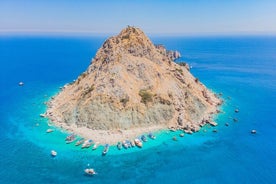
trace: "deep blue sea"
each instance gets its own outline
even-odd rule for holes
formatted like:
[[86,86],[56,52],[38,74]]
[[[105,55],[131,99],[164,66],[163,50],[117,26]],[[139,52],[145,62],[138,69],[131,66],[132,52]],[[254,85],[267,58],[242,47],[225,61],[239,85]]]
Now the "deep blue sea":
[[[182,55],[181,60],[189,63],[192,67],[191,72],[197,77],[209,88],[217,93],[221,93],[225,102],[221,108],[222,113],[215,117],[218,123],[217,134],[213,132],[213,127],[203,127],[202,131],[191,135],[186,135],[182,138],[178,137],[179,132],[157,132],[157,140],[151,140],[141,149],[124,150],[118,151],[114,146],[105,157],[101,156],[101,146],[95,152],[90,149],[85,150],[63,143],[67,133],[57,129],[51,134],[44,133],[49,128],[47,120],[39,117],[39,114],[45,112],[46,107],[44,103],[53,95],[58,92],[59,87],[77,78],[79,74],[86,70],[97,50],[107,37],[61,36],[1,36],[0,38],[0,133],[0,183],[128,183],[192,183],[196,184],[231,183],[258,183],[272,184],[276,183],[276,60],[276,37],[269,36],[190,37],[151,37],[154,43],[164,44],[168,49],[179,50]],[[92,177],[85,176],[83,171],[88,164],[99,173]],[[53,158],[49,155],[52,148],[58,152],[57,157]],[[170,139],[175,135],[179,138],[177,142]],[[256,135],[249,133],[253,129],[258,130]],[[25,83],[24,87],[17,86],[20,81]],[[240,109],[239,113],[233,112],[236,108]],[[239,122],[234,122],[232,118],[237,118]]]

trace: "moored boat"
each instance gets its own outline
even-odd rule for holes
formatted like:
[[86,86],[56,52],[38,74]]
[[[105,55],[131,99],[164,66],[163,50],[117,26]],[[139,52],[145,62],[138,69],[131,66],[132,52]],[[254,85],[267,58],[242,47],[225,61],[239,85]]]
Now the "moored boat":
[[73,139],[72,139],[68,141],[66,141],[66,144],[69,144],[75,141],[77,139],[75,138]]
[[132,140],[130,141],[131,147],[135,147],[135,142]]
[[46,133],[50,133],[54,131],[53,129],[48,129],[47,128]]
[[145,135],[143,135],[142,134],[141,139],[143,142],[147,142],[147,139]]
[[96,174],[97,174],[93,168],[88,168],[83,171],[88,175],[92,176]]
[[128,145],[126,141],[124,141],[123,140],[122,145],[126,150],[128,147]]
[[75,134],[69,134],[65,139],[65,141],[69,141],[74,138],[75,138]]
[[97,142],[93,145],[92,150],[96,150],[99,144],[99,142]]
[[137,137],[134,141],[136,146],[140,148],[142,148],[143,144],[142,145],[141,139],[140,141]]
[[118,150],[121,150],[122,148],[122,143],[120,142],[118,142],[117,145]]
[[71,143],[76,140],[76,135],[75,134],[71,134],[67,136],[65,140],[66,141],[66,145],[67,144]]
[[154,140],[155,138],[156,140],[156,136],[151,133],[149,133],[148,136],[149,138]]
[[102,155],[106,155],[109,150],[109,144],[106,144],[104,147],[104,149],[102,153]]
[[84,140],[84,138],[79,139],[76,143],[75,146],[79,146],[79,145],[83,144]]
[[90,139],[83,142],[85,143],[82,144],[82,148],[88,148],[92,145],[93,141]]
[[126,141],[127,147],[129,148],[133,147],[131,145],[131,141],[127,140]]
[[57,152],[53,150],[51,150],[51,156],[53,157],[57,156]]
[[45,118],[47,116],[44,114],[40,114],[40,117]]

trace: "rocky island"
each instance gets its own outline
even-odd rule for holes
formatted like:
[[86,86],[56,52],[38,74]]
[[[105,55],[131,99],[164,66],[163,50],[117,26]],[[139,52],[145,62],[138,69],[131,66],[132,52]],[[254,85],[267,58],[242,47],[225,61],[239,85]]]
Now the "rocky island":
[[129,26],[121,31],[119,35],[111,37],[104,42],[102,46],[97,52],[87,70],[78,77],[74,82],[65,85],[59,93],[48,102],[48,108],[46,115],[55,125],[75,133],[85,138],[89,138],[101,143],[109,143],[113,144],[123,140],[133,138],[146,132],[150,132],[165,129],[169,127],[173,127],[184,131],[190,133],[198,131],[205,123],[215,124],[211,119],[211,115],[218,112],[217,107],[221,104],[221,100],[189,72],[189,68],[187,64],[177,64],[174,60],[180,57],[180,53],[176,51],[167,51],[163,45],[154,45],[141,29]]

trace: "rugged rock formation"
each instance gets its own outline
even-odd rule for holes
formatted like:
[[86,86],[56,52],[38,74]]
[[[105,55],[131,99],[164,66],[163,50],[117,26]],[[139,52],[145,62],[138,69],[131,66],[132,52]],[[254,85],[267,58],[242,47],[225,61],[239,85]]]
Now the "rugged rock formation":
[[181,54],[177,51],[166,50],[165,46],[161,44],[157,44],[159,45],[155,45],[155,46],[162,54],[167,56],[167,57],[173,61],[174,61],[182,56],[181,55]]
[[167,51],[164,46],[155,46],[143,32],[139,28],[131,27],[127,27],[121,31],[119,35],[107,39],[97,53],[87,70],[83,73],[72,83],[64,86],[62,91],[53,98],[48,104],[47,116],[56,124],[63,124],[69,127],[83,127],[94,130],[119,130],[137,129],[145,127],[155,126],[167,128],[171,126],[182,128],[188,131],[196,131],[210,119],[210,114],[216,113],[217,107],[221,102],[218,98],[203,85],[199,80],[192,76],[187,67],[177,64],[173,60],[181,56],[178,52],[171,51]]

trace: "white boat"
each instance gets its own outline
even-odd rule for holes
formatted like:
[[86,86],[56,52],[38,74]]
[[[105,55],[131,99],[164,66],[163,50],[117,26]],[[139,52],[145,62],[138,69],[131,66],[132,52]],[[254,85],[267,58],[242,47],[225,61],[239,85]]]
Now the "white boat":
[[67,145],[68,144],[69,144],[76,140],[76,135],[75,134],[71,134],[67,136],[65,140]]
[[53,129],[48,129],[47,128],[46,133],[50,133],[54,131]]
[[134,138],[135,145],[140,148],[142,148],[143,144],[142,145],[141,139],[140,141],[137,137],[135,140]]
[[57,157],[57,152],[53,150],[51,150],[51,156],[55,157],[56,155]]
[[84,140],[82,137],[81,139],[80,139],[76,142],[75,146],[80,146],[78,145],[83,144]]
[[109,149],[109,144],[106,144],[102,153],[102,155],[106,155]]
[[47,116],[44,114],[40,114],[40,117],[44,117],[43,118]]
[[130,142],[131,143],[131,147],[135,147],[135,143],[132,139]]
[[93,168],[88,168],[83,171],[88,175],[92,176],[96,174],[97,174]]
[[155,138],[156,140],[156,136],[151,133],[149,133],[148,136],[149,138],[154,140]]
[[128,145],[126,141],[124,141],[123,140],[122,145],[126,150],[128,147]]
[[82,144],[82,148],[88,148],[92,145],[93,141],[90,139],[88,140],[87,140]]
[[99,144],[99,142],[97,142],[93,145],[92,150],[96,150]]
[[23,86],[25,84],[23,82],[19,82],[18,84],[19,86]]

